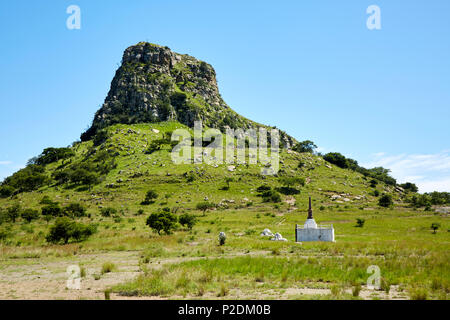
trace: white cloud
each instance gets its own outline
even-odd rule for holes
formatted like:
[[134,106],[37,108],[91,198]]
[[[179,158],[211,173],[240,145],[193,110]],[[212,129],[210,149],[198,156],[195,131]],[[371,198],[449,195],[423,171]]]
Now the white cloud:
[[0,161],[0,165],[9,165],[13,163],[10,161]]
[[389,155],[381,152],[373,155],[374,159],[368,163],[362,164],[362,166],[369,168],[381,166],[390,169],[392,176],[401,183],[409,181],[415,183],[419,188],[419,192],[444,191],[450,191],[450,150],[446,150],[435,154],[411,154]]

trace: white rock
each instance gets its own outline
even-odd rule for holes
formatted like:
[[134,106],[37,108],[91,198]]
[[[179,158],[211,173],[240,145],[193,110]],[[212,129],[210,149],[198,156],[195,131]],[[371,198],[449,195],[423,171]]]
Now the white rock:
[[262,233],[259,235],[264,236],[271,236],[273,237],[274,235],[270,230],[266,228],[267,229],[264,229]]
[[287,239],[283,238],[281,234],[280,233],[276,233],[273,238],[270,239],[273,241],[287,241]]

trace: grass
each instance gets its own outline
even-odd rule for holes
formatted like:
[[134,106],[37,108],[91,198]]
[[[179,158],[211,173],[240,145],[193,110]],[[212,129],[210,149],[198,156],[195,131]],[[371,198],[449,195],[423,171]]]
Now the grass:
[[117,268],[115,264],[110,262],[106,262],[102,265],[101,274],[109,273],[115,271],[116,269]]
[[[450,227],[447,215],[409,208],[403,201],[403,196],[379,182],[376,189],[393,194],[396,205],[388,209],[380,208],[367,180],[359,174],[333,166],[329,169],[321,159],[313,155],[282,152],[282,168],[285,172],[307,179],[308,183],[294,197],[295,209],[285,202],[289,197],[285,195],[274,210],[274,203],[264,203],[255,190],[262,184],[280,188],[278,178],[269,176],[262,180],[259,166],[238,165],[233,173],[228,171],[226,164],[216,167],[203,164],[173,165],[168,150],[157,151],[148,156],[143,152],[151,140],[159,137],[164,133],[184,126],[174,122],[156,124],[118,125],[108,128],[111,135],[104,146],[117,149],[120,155],[116,157],[117,168],[111,171],[99,185],[94,186],[90,192],[67,187],[46,186],[37,191],[17,195],[10,199],[0,199],[0,208],[5,209],[19,202],[23,208],[41,209],[40,201],[45,194],[62,205],[78,201],[86,206],[89,216],[78,218],[79,222],[98,225],[98,232],[84,242],[59,245],[48,244],[45,239],[52,221],[40,219],[28,223],[19,219],[14,223],[3,222],[0,228],[8,231],[0,244],[0,267],[52,260],[73,260],[77,255],[104,252],[139,251],[142,274],[134,280],[115,287],[114,291],[126,295],[189,296],[216,297],[224,284],[229,296],[238,292],[252,296],[268,290],[281,290],[306,286],[330,289],[335,286],[351,289],[358,284],[364,287],[368,275],[366,271],[369,265],[378,265],[385,283],[384,292],[392,291],[392,286],[403,286],[409,298],[422,297],[425,290],[427,299],[447,298],[449,293]],[[179,215],[186,213],[195,215],[198,221],[192,231],[180,228],[171,235],[156,235],[144,223],[150,213],[167,206]],[[336,243],[307,243],[299,244],[294,242],[294,226],[305,222],[309,195],[313,198],[314,217],[319,224],[334,224]],[[93,149],[92,142],[78,144],[73,162],[79,162]],[[266,228],[280,233],[289,241],[279,242],[271,241],[258,235]],[[154,203],[146,206],[140,205],[149,189],[156,190],[159,196]],[[213,203],[224,205],[205,212],[195,209],[198,203],[206,200]],[[345,193],[351,201],[344,203],[333,201],[331,195]],[[117,209],[115,216],[105,217],[101,215],[101,207]],[[217,238],[220,231],[227,233],[225,246],[219,246]],[[331,294],[327,298],[353,298],[352,293],[341,293],[337,295]],[[113,271],[115,265],[102,265],[101,275]],[[59,162],[46,166],[47,174],[63,163]],[[221,190],[229,177],[233,178],[229,190]],[[355,228],[355,219],[364,219],[364,227]],[[435,235],[429,227],[438,222],[441,226]],[[305,167],[298,169],[299,161],[305,162]],[[189,183],[185,173],[194,178]],[[172,262],[160,266],[161,261]],[[116,188],[107,188],[113,182]],[[129,128],[138,133],[128,133]]]

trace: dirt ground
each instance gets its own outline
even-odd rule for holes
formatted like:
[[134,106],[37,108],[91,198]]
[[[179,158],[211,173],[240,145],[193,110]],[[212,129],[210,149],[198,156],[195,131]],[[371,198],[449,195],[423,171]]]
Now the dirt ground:
[[[134,278],[140,273],[138,263],[140,256],[140,251],[121,251],[115,252],[76,255],[69,258],[19,259],[0,261],[0,299],[43,300],[76,300],[85,299],[90,300],[105,299],[105,290],[113,285],[125,282]],[[331,293],[329,289],[308,288],[306,285],[304,288],[289,288],[281,290],[266,290],[262,293],[253,293],[243,292],[238,289],[231,289],[226,299],[297,299],[303,296],[324,295]],[[69,276],[66,269],[72,265],[80,265],[85,269],[85,275],[81,281],[79,289],[67,289],[67,282]],[[375,298],[386,299],[404,299],[394,285],[388,296],[384,292],[369,290],[363,287],[359,295],[364,299],[371,299]],[[152,261],[151,265],[154,269],[164,264],[180,262],[191,258],[169,258]],[[106,262],[110,262],[116,265],[116,269],[112,272],[101,274],[101,267]],[[161,297],[126,297],[111,293],[111,299],[161,299]],[[204,299],[217,299],[212,292],[202,297]],[[188,299],[193,298],[198,299],[198,297],[190,297],[174,296],[169,299]]]

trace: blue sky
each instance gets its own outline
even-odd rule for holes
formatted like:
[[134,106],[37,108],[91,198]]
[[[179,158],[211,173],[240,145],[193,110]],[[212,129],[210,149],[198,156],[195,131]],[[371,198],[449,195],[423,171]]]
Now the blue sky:
[[[392,169],[392,174],[401,181],[409,180],[418,183],[421,192],[435,190],[450,191],[450,9],[450,0],[414,1],[349,0],[345,1],[210,1],[181,0],[85,1],[16,1],[0,2],[0,28],[1,40],[0,63],[0,180],[25,165],[26,161],[49,146],[65,146],[76,140],[90,123],[95,112],[103,102],[124,50],[139,41],[147,41],[167,46],[180,53],[186,53],[211,63],[216,70],[220,89],[225,101],[240,114],[259,122],[277,126],[300,140],[311,139],[325,152],[338,151],[369,167],[379,165]],[[73,4],[81,8],[81,30],[71,30],[66,27],[67,7]],[[381,30],[368,30],[366,7],[375,4],[381,8]]]

